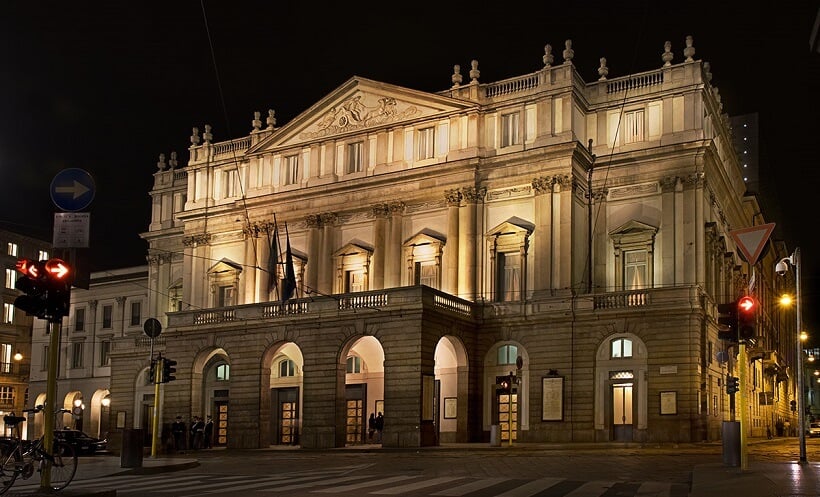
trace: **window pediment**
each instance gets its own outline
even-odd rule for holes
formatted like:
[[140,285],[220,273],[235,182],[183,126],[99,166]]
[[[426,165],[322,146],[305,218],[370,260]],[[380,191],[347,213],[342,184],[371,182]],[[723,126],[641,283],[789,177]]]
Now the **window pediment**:
[[626,245],[633,243],[643,243],[652,241],[657,233],[658,228],[635,220],[630,220],[609,233],[611,238],[618,244]]
[[404,247],[411,247],[427,245],[439,246],[445,244],[446,240],[445,236],[432,230],[425,229],[420,231],[404,242]]
[[238,273],[242,271],[242,266],[239,264],[227,258],[223,258],[212,266],[207,271],[209,275],[217,275],[223,273]]
[[370,256],[373,252],[373,248],[364,242],[357,240],[355,240],[348,243],[336,251],[331,255],[335,258],[358,256]]
[[534,224],[517,217],[512,217],[501,223],[494,228],[487,232],[487,236],[519,236],[517,237],[528,236],[534,231]]

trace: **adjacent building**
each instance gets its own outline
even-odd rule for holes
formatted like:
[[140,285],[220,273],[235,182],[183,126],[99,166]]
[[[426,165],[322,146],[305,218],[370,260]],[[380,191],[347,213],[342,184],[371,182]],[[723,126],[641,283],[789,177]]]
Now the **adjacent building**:
[[[68,330],[69,360],[79,346],[92,360],[69,367],[87,381],[103,366],[89,347],[103,331],[110,342],[110,377],[82,394],[110,398],[113,432],[136,428],[150,429],[155,402],[164,427],[176,417],[213,416],[217,424],[215,444],[244,449],[288,444],[317,449],[369,442],[366,423],[370,413],[384,413],[383,445],[412,448],[446,442],[696,441],[720,439],[724,423],[745,416],[750,435],[762,435],[779,416],[797,425],[789,403],[796,397],[793,311],[776,308],[773,298],[795,282],[773,275],[774,264],[789,252],[774,240],[758,261],[745,261],[733,231],[766,223],[756,196],[747,191],[743,167],[708,64],[695,57],[694,41],[688,36],[682,49],[658,47],[658,66],[639,73],[614,77],[602,57],[595,81],[581,77],[569,39],[558,50],[548,45],[530,73],[494,82],[482,82],[478,60],[441,76],[447,87],[433,93],[354,76],[287,123],[278,123],[273,110],[255,113],[248,136],[218,141],[210,125],[193,129],[186,159],[161,154],[151,191],[152,215],[144,238],[149,245],[146,289],[108,293],[113,328],[105,328],[105,299],[87,307],[93,330]],[[750,292],[762,308],[748,368],[739,369],[736,346],[718,339],[717,306]],[[177,362],[176,380],[161,385],[159,399],[149,378],[150,359],[160,354]],[[750,409],[740,413],[725,388],[726,377],[748,369],[741,384]],[[155,317],[162,323],[162,341],[147,341],[132,310],[141,301],[140,318]]]

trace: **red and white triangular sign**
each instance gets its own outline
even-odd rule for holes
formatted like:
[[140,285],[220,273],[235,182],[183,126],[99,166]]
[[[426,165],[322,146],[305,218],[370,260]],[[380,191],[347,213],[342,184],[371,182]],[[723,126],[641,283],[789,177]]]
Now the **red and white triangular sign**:
[[738,246],[744,258],[750,265],[754,265],[757,261],[775,227],[775,223],[769,223],[746,228],[730,231],[729,234]]

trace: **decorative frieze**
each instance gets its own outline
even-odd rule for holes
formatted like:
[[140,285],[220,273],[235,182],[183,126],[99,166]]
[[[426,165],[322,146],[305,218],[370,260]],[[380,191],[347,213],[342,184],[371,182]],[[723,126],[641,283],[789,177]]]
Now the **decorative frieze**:
[[645,183],[620,187],[613,187],[609,189],[608,198],[610,200],[616,200],[646,196],[651,195],[655,195],[660,193],[660,186],[659,182],[648,182],[650,183]]
[[182,242],[184,247],[195,247],[199,245],[206,245],[210,243],[211,237],[211,233],[202,233],[200,234],[196,234],[183,237]]
[[410,105],[400,110],[397,101],[392,97],[379,97],[376,105],[367,106],[363,100],[367,95],[358,94],[344,101],[338,106],[333,108],[323,116],[317,124],[317,131],[307,131],[300,133],[299,138],[304,139],[314,139],[340,133],[347,132],[404,120],[421,113],[417,107]]
[[527,197],[532,195],[532,185],[525,185],[516,187],[494,190],[487,193],[486,199],[488,202],[498,200],[502,200],[521,197]]

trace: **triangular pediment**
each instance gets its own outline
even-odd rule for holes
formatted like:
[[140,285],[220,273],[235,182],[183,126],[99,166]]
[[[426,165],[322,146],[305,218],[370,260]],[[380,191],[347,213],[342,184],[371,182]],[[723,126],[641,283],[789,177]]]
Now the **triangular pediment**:
[[653,226],[633,220],[631,220],[616,228],[610,232],[610,236],[620,235],[625,236],[625,235],[646,233],[649,232],[653,235],[657,232],[657,228]]
[[373,253],[373,247],[359,240],[353,240],[333,253],[333,257],[343,257],[361,255],[369,255]]
[[512,217],[501,223],[487,233],[488,236],[517,235],[523,234],[530,235],[534,230],[534,224],[517,217]]
[[239,264],[227,258],[223,258],[208,269],[208,274],[215,274],[229,272],[241,272],[243,267]]
[[404,246],[411,246],[434,245],[442,244],[446,241],[446,237],[444,235],[429,229],[423,229],[405,241]]
[[354,76],[308,109],[248,150],[248,154],[287,148],[339,136],[362,132],[370,132],[381,127],[394,126],[398,123],[420,121],[444,116],[475,107],[473,103]]

